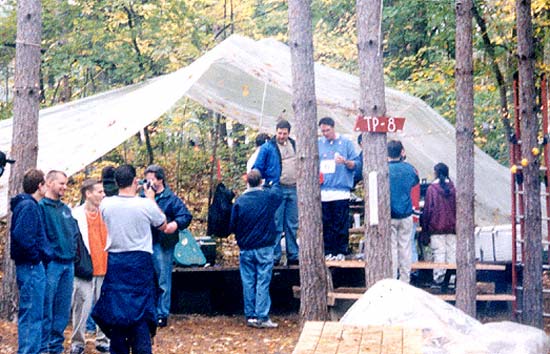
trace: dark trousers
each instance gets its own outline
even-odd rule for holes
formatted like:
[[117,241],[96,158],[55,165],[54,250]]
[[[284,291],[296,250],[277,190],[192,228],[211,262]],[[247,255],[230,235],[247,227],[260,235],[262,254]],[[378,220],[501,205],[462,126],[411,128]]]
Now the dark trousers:
[[332,255],[343,254],[348,254],[349,234],[349,199],[324,202],[322,202],[322,216],[323,228],[324,250],[325,255],[332,254]]
[[129,354],[131,349],[132,354],[152,354],[152,346],[149,328],[144,319],[134,326],[121,329],[117,328],[113,328],[110,339],[110,354]]

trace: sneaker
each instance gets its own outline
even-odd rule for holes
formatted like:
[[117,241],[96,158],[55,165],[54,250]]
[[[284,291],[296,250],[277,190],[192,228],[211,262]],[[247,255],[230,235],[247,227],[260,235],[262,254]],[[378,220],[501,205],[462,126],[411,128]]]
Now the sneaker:
[[165,317],[160,317],[158,318],[157,327],[162,328],[167,326],[167,318]]
[[98,345],[97,347],[96,345],[96,350],[101,353],[109,353],[109,347],[104,345]]
[[338,254],[335,256],[335,260],[338,261],[344,261],[345,259],[345,255],[343,254]]
[[277,328],[278,326],[278,324],[271,321],[271,319],[268,319],[264,321],[258,321],[258,328]]
[[335,258],[331,255],[333,254],[328,254],[325,256],[325,260],[327,261],[330,261],[334,259]]
[[257,319],[255,318],[249,318],[248,320],[247,318],[246,325],[250,327],[258,328],[258,323],[259,323]]
[[75,347],[71,348],[70,354],[80,354],[84,353],[84,349],[85,348],[77,346],[79,347]]

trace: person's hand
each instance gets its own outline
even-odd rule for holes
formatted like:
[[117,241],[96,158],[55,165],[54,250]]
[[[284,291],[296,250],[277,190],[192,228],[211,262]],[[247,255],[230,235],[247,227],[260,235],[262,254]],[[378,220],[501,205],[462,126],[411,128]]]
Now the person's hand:
[[335,153],[335,157],[334,159],[337,164],[343,164],[347,161],[346,160],[341,154],[337,153]]
[[176,232],[178,227],[177,223],[174,220],[166,225],[166,227],[163,232],[167,234],[172,234]]
[[148,198],[154,201],[155,199],[155,194],[156,194],[154,190],[150,185],[146,184],[144,184],[144,195]]

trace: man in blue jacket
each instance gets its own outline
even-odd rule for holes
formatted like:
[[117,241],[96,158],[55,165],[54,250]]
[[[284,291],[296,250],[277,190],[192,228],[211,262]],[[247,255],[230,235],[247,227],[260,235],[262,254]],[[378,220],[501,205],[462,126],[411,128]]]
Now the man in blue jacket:
[[165,174],[163,168],[154,164],[147,167],[145,171],[145,178],[152,186],[155,191],[155,199],[162,212],[166,215],[167,223],[166,228],[163,232],[156,228],[152,228],[153,242],[153,260],[158,280],[159,286],[162,291],[159,297],[157,309],[158,323],[158,327],[163,327],[167,326],[171,300],[171,290],[174,248],[179,239],[178,231],[187,228],[192,220],[192,216],[185,204],[177,195],[173,193],[165,182]]
[[276,134],[274,138],[263,144],[261,148],[253,168],[259,170],[265,181],[265,185],[275,189],[277,193],[282,195],[283,200],[276,214],[275,219],[277,231],[277,238],[275,242],[274,255],[274,263],[277,264],[281,261],[282,253],[280,243],[282,237],[284,234],[286,249],[287,265],[297,265],[299,251],[296,237],[298,226],[298,216],[296,182],[296,176],[297,172],[296,163],[296,154],[295,141],[289,137],[291,126],[289,122],[285,120],[280,120],[276,126]]
[[47,267],[46,274],[46,292],[44,306],[44,322],[42,334],[42,345],[41,352],[56,354],[63,353],[64,332],[69,320],[74,277],[74,261],[76,254],[76,240],[79,235],[78,227],[69,207],[61,201],[67,187],[67,175],[61,171],[51,170],[46,176],[47,191],[45,196],[39,203],[44,216],[47,239],[53,253],[52,258]]
[[391,239],[392,265],[393,277],[397,279],[398,275],[400,280],[409,284],[412,259],[411,236],[413,225],[413,208],[411,194],[411,189],[419,183],[419,178],[414,167],[405,161],[405,151],[401,142],[397,140],[390,140],[387,145],[389,168],[390,203],[391,207]]
[[18,334],[18,354],[32,354],[39,353],[41,344],[41,336],[44,308],[44,301],[46,281],[44,263],[46,263],[51,255],[47,247],[44,225],[38,202],[44,197],[46,190],[45,186],[44,173],[36,169],[29,169],[23,177],[23,188],[24,192],[12,198],[10,203],[12,214],[10,233],[11,241],[10,254],[16,265],[16,276],[19,293]]
[[262,177],[258,170],[254,169],[247,174],[248,188],[236,201],[232,209],[230,229],[235,235],[240,251],[240,271],[243,289],[244,311],[248,326],[260,328],[276,328],[278,325],[270,320],[269,313],[271,302],[269,291],[273,266],[273,248],[276,238],[276,231],[274,219],[275,213],[282,200],[281,195],[272,189],[261,190],[260,184]]

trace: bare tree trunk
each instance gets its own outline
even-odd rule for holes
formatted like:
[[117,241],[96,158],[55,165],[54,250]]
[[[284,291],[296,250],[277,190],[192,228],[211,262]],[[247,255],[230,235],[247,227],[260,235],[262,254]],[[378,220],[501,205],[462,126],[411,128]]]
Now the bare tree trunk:
[[524,219],[526,225],[524,239],[525,252],[523,280],[523,323],[543,329],[542,256],[540,185],[539,176],[540,164],[539,159],[531,153],[532,148],[538,146],[537,137],[538,128],[537,109],[535,99],[535,83],[534,62],[535,58],[531,12],[531,0],[517,0],[516,4],[519,71],[519,115],[522,134],[521,138],[521,149],[522,157],[528,160],[527,166],[523,167],[525,212]]
[[[37,0],[19,0],[17,11],[17,33],[14,102],[14,113],[12,137],[11,157],[17,160],[10,170],[9,187],[9,196],[11,197],[21,192],[23,175],[26,170],[36,166],[38,149],[38,126],[39,98],[40,94],[39,83],[41,36],[41,2]],[[8,234],[5,245],[4,254],[4,272],[0,300],[0,314],[3,318],[12,320],[17,310],[17,289],[15,279],[15,269],[14,264],[10,258],[10,238]],[[11,212],[9,220],[11,225]]]
[[471,316],[475,318],[476,314],[476,284],[474,224],[474,153],[473,80],[472,35],[472,0],[456,0],[456,94],[457,98],[456,109],[457,113],[456,122],[457,180],[457,220],[456,225],[457,241],[457,270],[456,291],[457,297],[456,306]]
[[324,261],[324,247],[322,235],[321,208],[321,202],[319,180],[319,156],[317,140],[317,114],[316,105],[311,10],[311,0],[289,0],[289,41],[291,52],[291,63],[293,90],[293,108],[295,115],[295,122],[297,141],[297,190],[299,215],[300,261],[301,298],[300,315],[303,320],[326,320],[328,316],[327,309],[327,271]]
[[[365,273],[366,287],[369,288],[379,280],[392,277],[391,270],[391,222],[389,192],[389,177],[387,157],[386,133],[365,133],[363,139],[363,171],[365,191],[365,258],[366,262]],[[382,4],[381,0],[366,1],[362,0],[356,0],[357,12],[358,50],[360,74],[360,109],[365,116],[379,117],[386,115],[385,96],[385,88],[383,74],[383,59],[382,42],[383,36],[381,27],[382,15]],[[370,213],[378,213],[379,224],[372,225],[369,221]],[[368,181],[370,173],[376,173],[377,186],[371,186]],[[375,192],[378,196],[377,205],[370,205],[369,198]]]
[[146,148],[148,157],[148,161],[149,165],[153,164],[154,162],[154,155],[153,148],[151,144],[149,130],[149,126],[145,126],[143,129],[143,131],[145,139]]
[[496,80],[499,92],[501,111],[501,117],[506,133],[507,139],[510,139],[513,134],[509,119],[509,113],[507,95],[507,90],[504,78],[497,62],[494,44],[490,40],[486,24],[486,22],[483,17],[474,0],[472,4],[473,15],[481,32],[483,43],[490,60],[490,65]]

